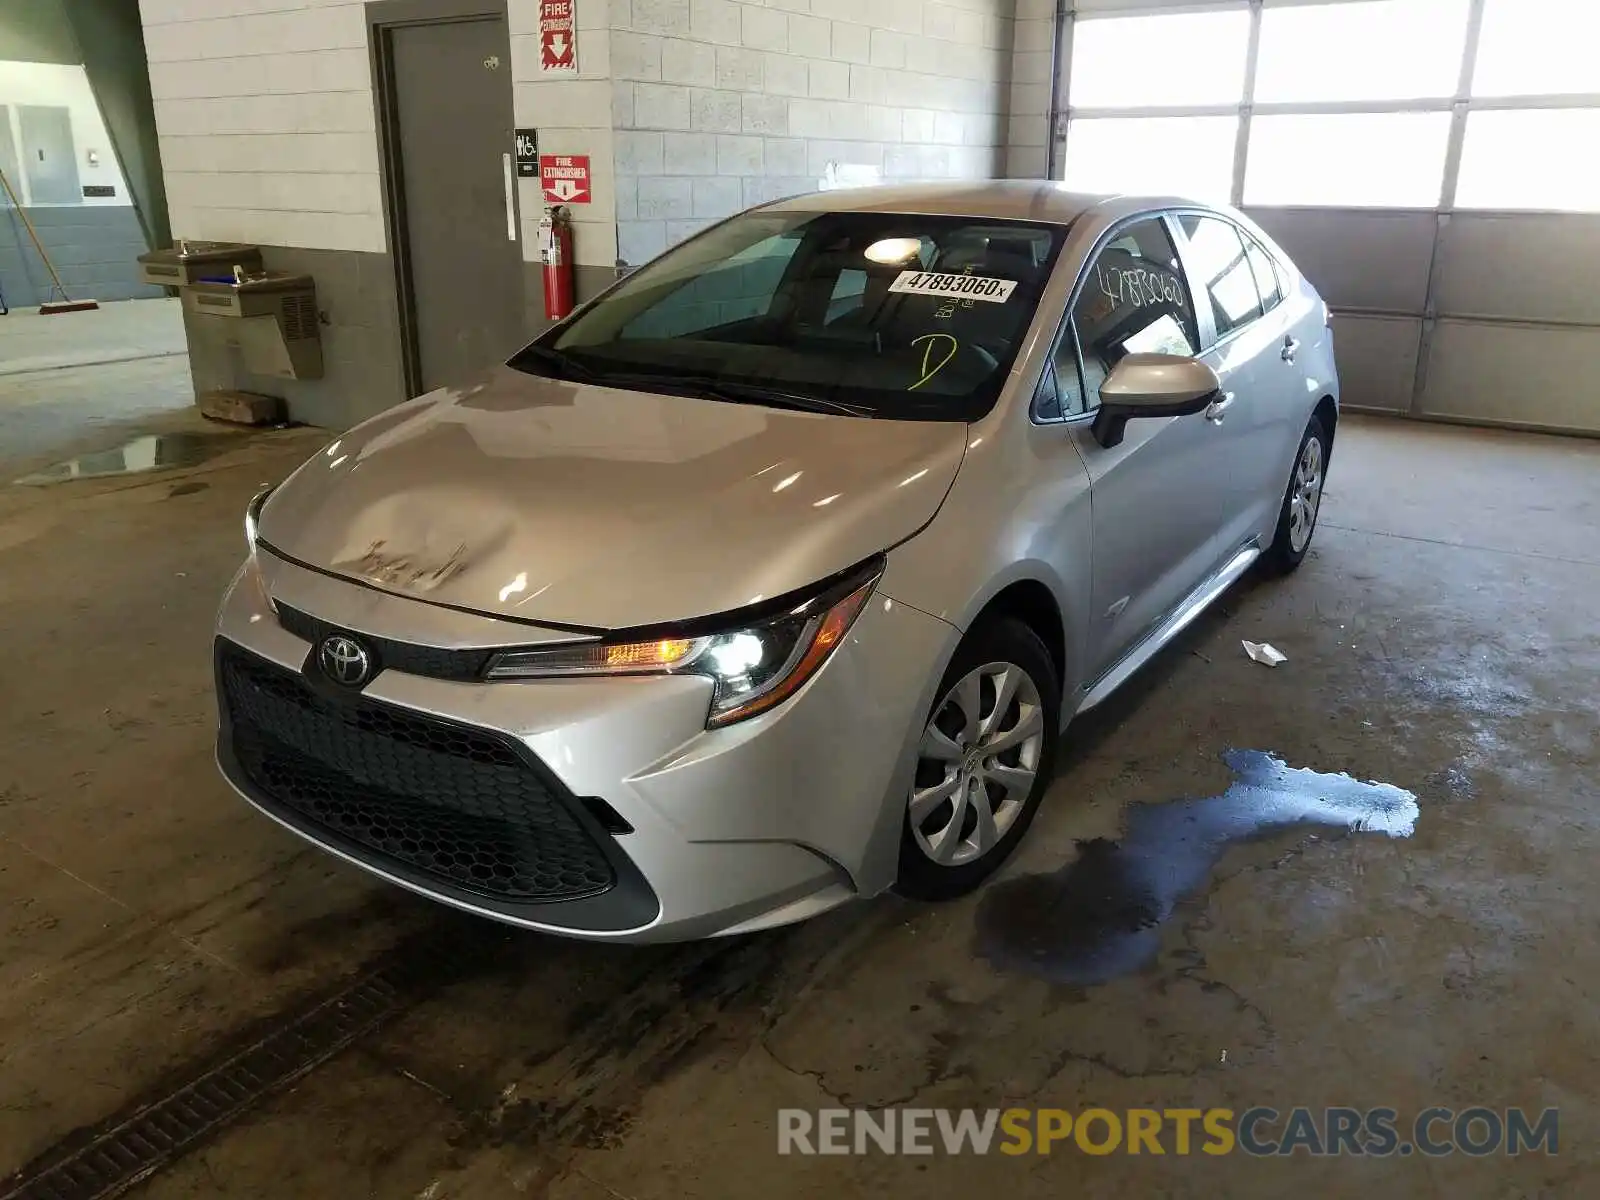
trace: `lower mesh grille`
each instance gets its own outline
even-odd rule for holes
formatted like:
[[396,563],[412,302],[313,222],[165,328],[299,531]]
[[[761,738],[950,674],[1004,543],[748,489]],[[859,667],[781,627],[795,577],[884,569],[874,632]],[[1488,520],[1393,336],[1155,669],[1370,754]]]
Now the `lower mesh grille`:
[[300,676],[224,643],[219,643],[219,679],[229,719],[233,755],[250,784],[267,799],[351,844],[468,891],[520,901],[566,900],[599,894],[614,885],[615,876],[605,854],[560,797],[553,793],[510,740],[364,699],[334,700],[319,694]]

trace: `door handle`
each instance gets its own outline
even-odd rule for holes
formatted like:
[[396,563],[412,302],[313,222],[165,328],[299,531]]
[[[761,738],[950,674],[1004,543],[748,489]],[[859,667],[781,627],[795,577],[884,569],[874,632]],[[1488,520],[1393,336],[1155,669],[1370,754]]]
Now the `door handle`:
[[1282,360],[1293,365],[1301,344],[1298,340],[1290,336],[1285,339],[1281,354]]
[[502,156],[503,163],[505,202],[508,241],[515,243],[518,239],[518,231],[515,198],[515,180],[512,164],[512,155],[505,152]]
[[1229,408],[1233,405],[1236,393],[1228,392],[1210,404],[1205,411],[1205,419],[1215,425],[1221,425]]

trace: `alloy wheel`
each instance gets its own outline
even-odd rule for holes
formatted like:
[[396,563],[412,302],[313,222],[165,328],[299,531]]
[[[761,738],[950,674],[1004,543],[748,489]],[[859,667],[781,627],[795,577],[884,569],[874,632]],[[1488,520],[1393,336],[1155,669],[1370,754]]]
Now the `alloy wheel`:
[[1297,555],[1308,545],[1317,518],[1324,481],[1322,444],[1316,436],[1307,438],[1297,461],[1290,491],[1289,531],[1291,547]]
[[909,827],[920,850],[940,866],[958,866],[983,857],[1001,841],[1022,812],[1034,786],[1045,741],[1044,712],[1037,685],[1026,671],[1012,663],[992,662],[972,670],[955,684],[936,706],[919,745],[917,768],[908,802]]

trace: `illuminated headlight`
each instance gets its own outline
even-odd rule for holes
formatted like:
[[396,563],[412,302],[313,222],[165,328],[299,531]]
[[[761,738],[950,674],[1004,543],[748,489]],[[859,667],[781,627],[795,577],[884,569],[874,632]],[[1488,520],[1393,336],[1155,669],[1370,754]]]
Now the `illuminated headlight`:
[[708,728],[727,725],[769,710],[799,690],[821,667],[846,636],[869,597],[882,569],[876,562],[866,572],[856,572],[812,598],[782,608],[779,612],[719,631],[683,630],[683,635],[624,642],[598,642],[503,652],[490,662],[488,679],[547,678],[674,674],[696,674],[712,679],[714,686]]
[[244,522],[247,547],[253,555],[258,541],[260,513],[274,489],[270,487],[261,491],[254,496],[247,507]]

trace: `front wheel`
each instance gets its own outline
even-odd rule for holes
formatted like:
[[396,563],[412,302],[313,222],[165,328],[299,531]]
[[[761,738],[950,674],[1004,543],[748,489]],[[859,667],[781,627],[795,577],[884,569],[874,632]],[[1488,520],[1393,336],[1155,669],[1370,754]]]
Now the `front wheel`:
[[1060,685],[1048,651],[1030,627],[1009,617],[973,630],[959,648],[944,677],[918,747],[916,769],[907,799],[897,889],[915,899],[943,900],[969,893],[1002,864],[1026,832],[1050,779],[1059,727]]
[[1328,435],[1319,417],[1314,415],[1309,421],[1298,448],[1281,508],[1274,538],[1262,560],[1268,570],[1277,574],[1286,574],[1298,568],[1308,552],[1320,508],[1328,458]]

